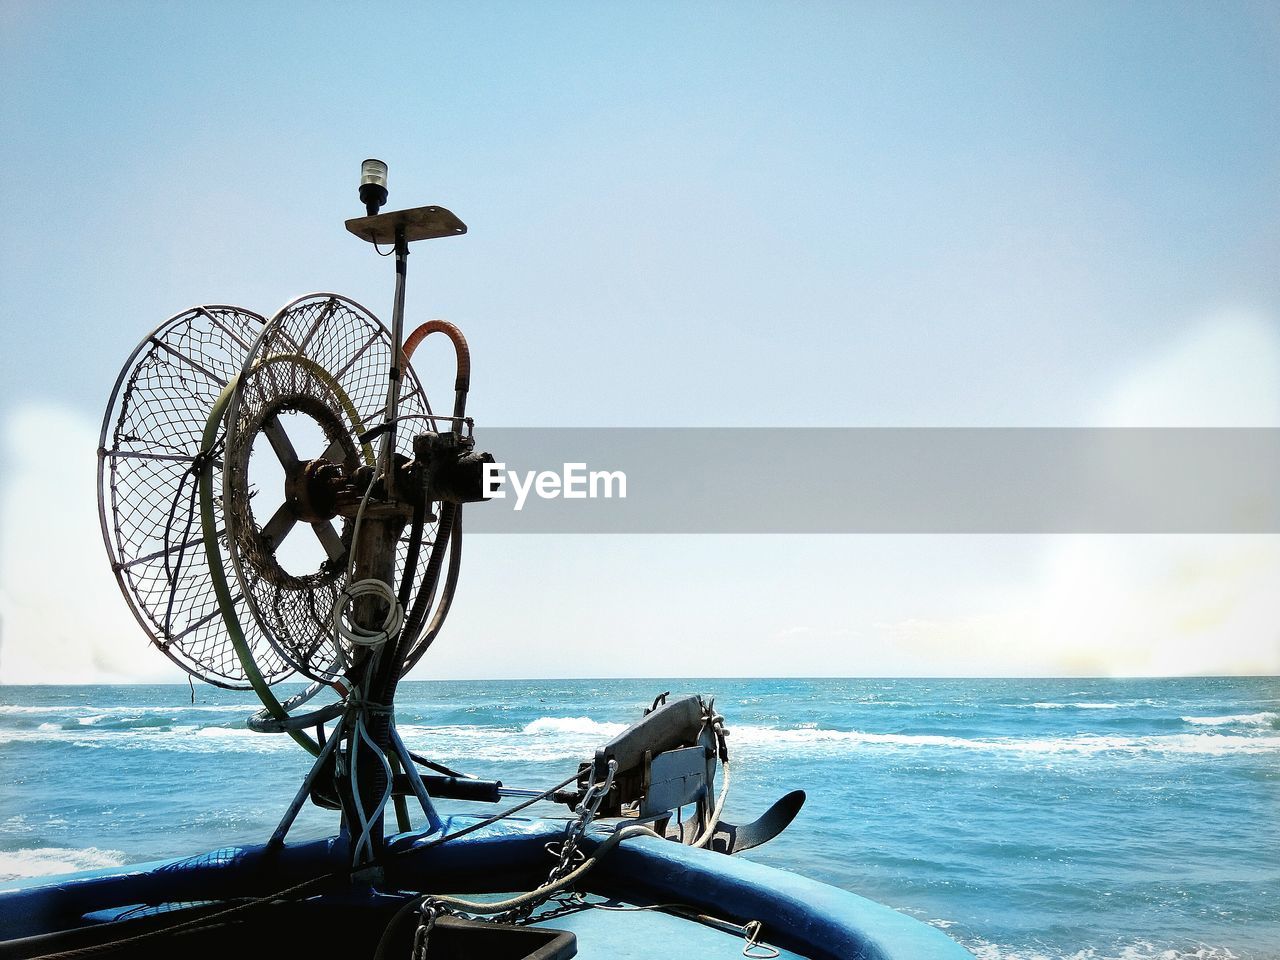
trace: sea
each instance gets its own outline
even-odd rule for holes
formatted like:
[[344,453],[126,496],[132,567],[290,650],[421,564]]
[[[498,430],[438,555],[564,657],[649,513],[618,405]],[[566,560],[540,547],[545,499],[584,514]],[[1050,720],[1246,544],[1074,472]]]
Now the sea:
[[[397,700],[400,728],[411,747],[451,766],[513,786],[540,788],[559,782],[663,692],[713,695],[730,728],[732,782],[725,819],[752,820],[783,792],[804,788],[809,800],[788,832],[746,856],[846,888],[937,926],[985,960],[1277,960],[1280,956],[1280,677],[1194,679],[778,679],[424,681],[404,683]],[[183,685],[0,687],[0,879],[35,877],[183,855],[268,837],[309,765],[307,756],[286,737],[254,734],[243,723],[255,705],[250,694]],[[334,814],[308,807],[293,835],[320,836],[335,830]]]

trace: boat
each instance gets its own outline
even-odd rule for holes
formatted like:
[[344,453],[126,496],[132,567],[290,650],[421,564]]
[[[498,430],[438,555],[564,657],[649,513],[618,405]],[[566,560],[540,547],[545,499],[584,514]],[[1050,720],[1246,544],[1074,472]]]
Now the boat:
[[[971,955],[939,929],[853,893],[739,856],[774,839],[800,815],[806,795],[790,790],[749,823],[724,818],[731,782],[731,726],[708,696],[663,694],[555,785],[527,787],[467,775],[409,748],[396,729],[397,683],[427,654],[450,613],[461,567],[464,509],[491,499],[493,455],[478,449],[475,422],[466,412],[471,376],[471,349],[455,324],[433,319],[404,336],[405,291],[410,244],[464,235],[467,226],[448,209],[434,205],[385,213],[387,167],[367,159],[358,191],[366,213],[345,223],[355,238],[396,259],[391,327],[358,303],[334,292],[301,296],[268,318],[237,306],[205,304],[176,314],[143,338],[123,365],[104,415],[99,448],[99,511],[104,542],[124,599],[154,646],[193,677],[220,687],[254,690],[263,705],[246,723],[263,736],[289,736],[315,759],[265,842],[165,860],[0,886],[0,958],[123,956],[200,958],[288,950],[315,957],[510,960],[673,956],[890,960],[948,960]],[[432,334],[451,341],[456,365],[450,414],[433,409],[411,362],[417,347]],[[336,833],[320,840],[289,840],[295,818],[308,802],[334,813]],[[476,803],[478,812],[442,814],[437,802]],[[300,676],[309,684],[282,700],[277,684]]]

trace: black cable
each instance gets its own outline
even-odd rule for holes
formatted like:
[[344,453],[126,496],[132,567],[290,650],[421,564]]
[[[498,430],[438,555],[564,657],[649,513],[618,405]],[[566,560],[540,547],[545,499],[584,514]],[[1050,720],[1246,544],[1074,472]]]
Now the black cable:
[[443,764],[428,759],[410,751],[409,756],[416,763],[443,775],[463,780],[472,780],[477,779],[474,775],[462,773],[451,769]]
[[[172,529],[182,494],[185,489],[190,470],[183,471],[167,517],[163,537],[163,547],[164,567],[168,588],[168,595],[163,626],[163,630],[166,643],[171,636],[171,617],[176,595],[177,577],[172,565],[170,555]],[[188,503],[188,522],[183,537],[183,545],[189,537],[194,501],[194,496]],[[176,564],[177,572],[181,571],[183,547],[180,547]]]
[[[163,627],[166,643],[171,636],[171,618],[177,590],[177,582],[180,575],[196,514],[196,500],[198,493],[198,483],[196,479],[208,461],[216,456],[223,443],[221,439],[209,450],[201,452],[194,457],[190,466],[183,472],[166,520],[163,542],[164,567],[169,590]],[[171,533],[180,500],[190,478],[191,488],[188,502],[186,523],[174,563],[170,563]]]
[[[401,634],[406,656],[410,653],[424,625],[436,592],[436,587],[445,552],[454,536],[455,522],[461,511],[460,504],[442,503],[439,522],[426,573],[411,610],[405,621]],[[459,545],[453,544],[451,549],[456,552]]]
[[442,502],[436,534],[429,561],[411,611],[402,628],[379,676],[374,679],[374,692],[379,702],[389,703],[393,700],[396,687],[402,675],[402,666],[416,636],[413,620],[417,619],[419,630],[435,595],[445,552],[452,532],[454,517],[460,508],[456,505],[448,502]]
[[425,492],[415,501],[408,549],[397,600],[403,610],[409,605],[409,599],[419,558],[426,513],[426,499]]
[[448,569],[440,601],[425,635],[419,638],[418,633],[422,628],[422,624],[409,636],[412,643],[417,644],[406,653],[402,669],[402,676],[412,669],[425,653],[435,639],[441,629],[450,610],[459,577],[462,557],[462,505],[458,505],[452,526]]

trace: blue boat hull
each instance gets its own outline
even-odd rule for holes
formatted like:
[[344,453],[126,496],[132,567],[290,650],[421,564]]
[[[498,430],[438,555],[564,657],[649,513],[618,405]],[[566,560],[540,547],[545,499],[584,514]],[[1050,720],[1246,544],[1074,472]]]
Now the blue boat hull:
[[[614,848],[579,884],[579,889],[634,904],[679,903],[735,923],[761,922],[765,941],[799,956],[823,960],[957,960],[972,956],[941,931],[882,905],[831,886],[755,862],[648,837],[635,837]],[[264,846],[230,847],[193,857],[0,886],[0,928],[8,938],[31,936],[112,919],[120,910],[142,904],[200,902],[266,895],[345,866],[345,843],[332,838],[268,849]],[[545,878],[548,865],[546,845],[563,837],[564,820],[515,818],[494,824],[441,845],[430,846],[431,837],[409,833],[393,839],[381,889],[444,893],[490,893],[532,888]],[[643,935],[638,920],[615,916],[592,922],[613,931],[606,949],[579,936],[579,957],[627,957],[625,943]],[[474,824],[478,818],[455,816],[446,821],[446,833]],[[656,955],[653,941],[634,944],[646,958]],[[679,951],[680,942],[664,942],[657,955]],[[668,917],[663,939],[670,940],[672,928]],[[548,926],[574,925],[551,920]]]

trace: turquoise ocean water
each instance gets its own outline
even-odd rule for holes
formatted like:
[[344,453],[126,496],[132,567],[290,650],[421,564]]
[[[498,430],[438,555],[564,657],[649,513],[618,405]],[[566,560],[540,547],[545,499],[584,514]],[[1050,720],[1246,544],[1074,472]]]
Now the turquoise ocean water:
[[[398,697],[401,728],[411,746],[454,766],[516,786],[546,786],[561,779],[662,691],[713,693],[730,726],[734,766],[728,819],[749,820],[787,789],[805,788],[810,801],[789,832],[750,856],[848,888],[942,927],[981,957],[1005,960],[1181,960],[1187,958],[1280,958],[1280,679],[1164,680],[797,680],[409,682]],[[307,767],[306,756],[286,738],[252,734],[243,725],[252,697],[197,685],[194,706],[186,685],[160,686],[0,687],[0,878],[31,876],[188,854],[226,844],[265,840]],[[297,830],[314,836],[333,831],[332,813],[307,810]]]

